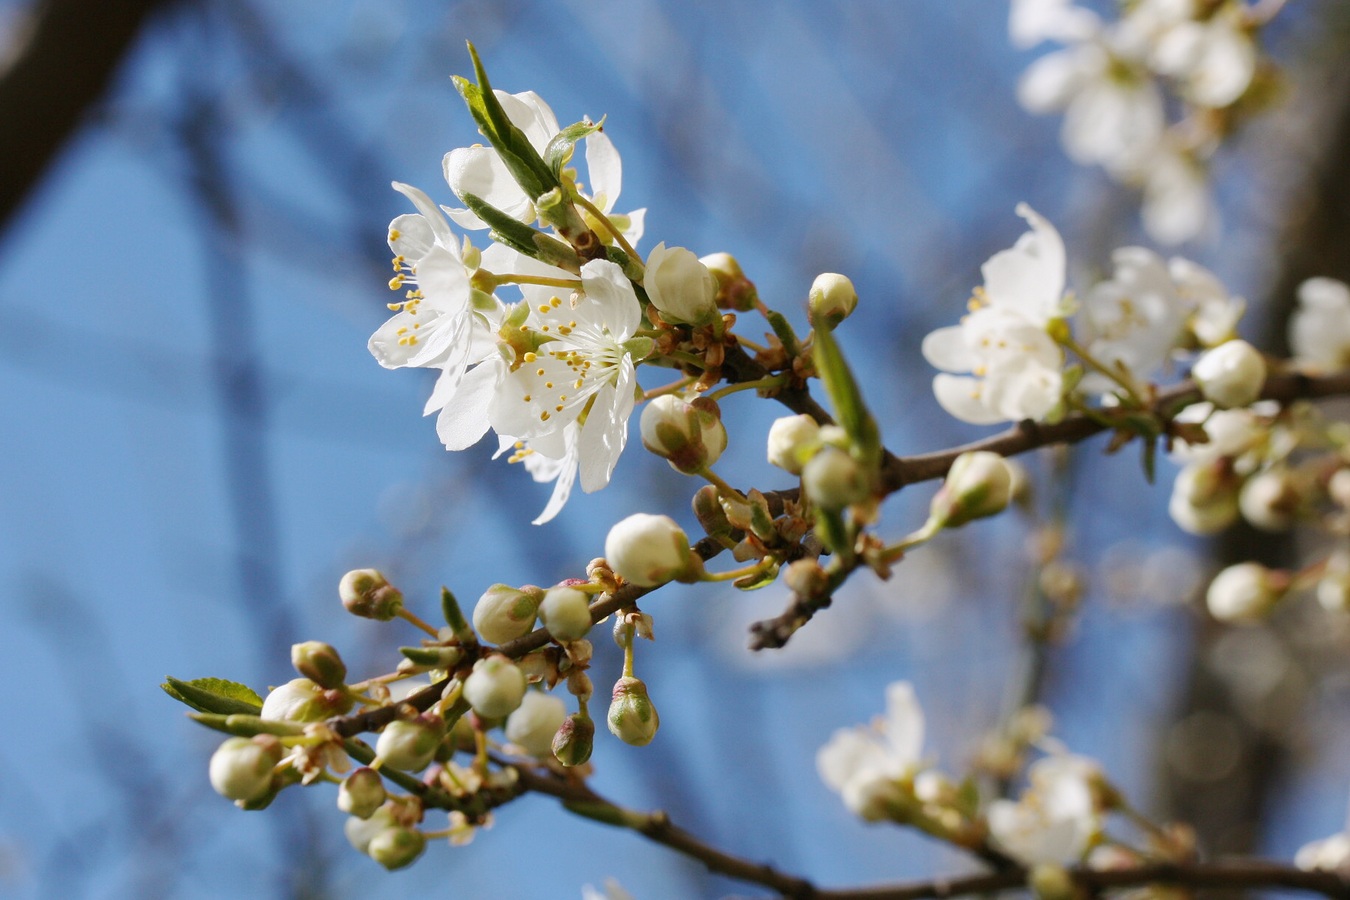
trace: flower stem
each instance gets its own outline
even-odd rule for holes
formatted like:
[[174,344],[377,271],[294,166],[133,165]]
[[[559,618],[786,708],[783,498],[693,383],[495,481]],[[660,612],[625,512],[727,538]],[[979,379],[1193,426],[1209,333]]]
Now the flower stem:
[[740,391],[766,389],[781,387],[786,384],[788,377],[785,373],[781,373],[756,380],[730,384],[707,395],[708,399],[715,401],[729,395]]
[[723,495],[743,501],[747,500],[743,494],[727,482],[717,475],[709,468],[705,468],[698,473],[716,487]]
[[698,376],[687,376],[679,380],[668,385],[645,392],[643,396],[643,400],[650,400],[663,395],[677,393],[697,381]]
[[439,630],[427,623],[410,611],[405,608],[400,608],[396,615],[401,618],[427,633],[434,638],[440,639]]
[[640,271],[644,268],[642,259],[637,252],[618,229],[613,224],[606,214],[587,198],[577,193],[574,198],[575,202],[589,212],[615,240]]
[[1056,336],[1056,341],[1063,347],[1073,352],[1087,367],[1111,380],[1123,389],[1132,403],[1141,408],[1147,405],[1142,397],[1138,386],[1121,370],[1108,366],[1097,359],[1069,335]]
[[510,283],[559,287],[571,289],[581,289],[582,283],[580,279],[557,278],[516,273],[510,273],[501,275],[494,275],[493,279],[498,285]]
[[742,568],[720,573],[705,573],[701,580],[709,582],[719,582],[730,581],[749,576],[761,574],[777,563],[772,557],[767,557],[757,562]]

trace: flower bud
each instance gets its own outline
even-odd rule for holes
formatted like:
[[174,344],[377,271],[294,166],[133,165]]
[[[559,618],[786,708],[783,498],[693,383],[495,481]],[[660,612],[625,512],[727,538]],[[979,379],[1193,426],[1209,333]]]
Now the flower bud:
[[533,627],[543,592],[532,586],[519,589],[503,584],[494,584],[479,598],[472,614],[474,628],[484,640],[497,644],[508,642],[529,633]]
[[373,860],[388,870],[395,870],[408,866],[424,852],[426,841],[424,835],[415,829],[398,826],[394,826],[379,831],[369,841],[366,852]]
[[1216,533],[1231,524],[1238,516],[1238,497],[1235,480],[1224,459],[1220,459],[1218,464],[1199,462],[1186,465],[1177,475],[1169,502],[1169,513],[1178,526],[1189,533],[1203,535]]
[[690,250],[676,247],[668,248],[661,242],[649,254],[643,278],[643,286],[652,304],[666,322],[702,325],[712,322],[719,314],[716,302],[718,287],[717,279]]
[[1239,508],[1244,518],[1255,527],[1266,531],[1277,532],[1285,531],[1293,526],[1298,511],[1302,504],[1302,496],[1296,478],[1286,469],[1278,466],[1262,472],[1248,479],[1239,492]]
[[1036,900],[1074,900],[1079,894],[1077,887],[1066,869],[1060,865],[1048,863],[1039,863],[1032,867],[1028,876],[1028,886]]
[[383,805],[366,818],[349,817],[343,826],[344,834],[354,849],[363,854],[367,853],[370,843],[375,836],[390,828],[400,826],[390,805]]
[[629,582],[644,587],[654,587],[673,580],[694,581],[701,575],[702,567],[697,557],[692,553],[687,536],[673,520],[666,516],[639,513],[629,516],[612,527],[606,539],[605,548],[606,557],[614,572]]
[[567,643],[581,639],[590,629],[592,623],[589,606],[589,596],[576,588],[563,586],[551,589],[547,591],[539,608],[540,621],[554,639],[560,643]]
[[375,769],[363,766],[352,771],[343,781],[339,787],[337,802],[339,809],[359,819],[368,819],[382,806],[387,798],[387,793],[382,778]]
[[715,402],[701,399],[691,403],[672,395],[661,395],[647,404],[640,417],[640,429],[643,445],[652,452],[668,461],[672,468],[685,474],[697,474],[716,462],[726,447],[727,436]]
[[700,525],[710,537],[729,537],[733,529],[721,501],[718,489],[709,483],[696,491],[692,500],[693,511]]
[[747,311],[753,309],[757,298],[757,291],[753,283],[744,274],[737,260],[728,253],[715,253],[700,258],[700,262],[704,264],[713,275],[717,283],[717,305],[721,308],[739,311]]
[[477,662],[464,684],[463,695],[477,713],[485,718],[496,719],[507,716],[520,705],[526,688],[525,676],[511,660],[501,654],[493,654]]
[[1331,475],[1327,483],[1327,493],[1330,499],[1343,508],[1350,509],[1350,469],[1341,468]]
[[273,779],[273,771],[284,755],[284,748],[276,736],[263,734],[252,738],[232,737],[224,741],[213,754],[209,763],[209,781],[217,792],[228,799],[244,803],[261,798],[270,791]]
[[1207,591],[1206,600],[1209,611],[1216,619],[1226,622],[1248,622],[1258,620],[1268,614],[1289,588],[1291,580],[1285,573],[1274,571],[1254,562],[1244,562],[1224,568],[1212,581]]
[[649,697],[645,683],[636,677],[624,676],[617,681],[613,689],[611,704],[608,711],[608,725],[610,732],[626,743],[635,746],[644,746],[651,742],[659,727],[659,715]]
[[424,715],[412,720],[396,720],[386,725],[379,735],[376,746],[377,758],[385,765],[398,770],[413,772],[422,770],[432,761],[445,733],[444,721],[437,716]]
[[403,606],[403,597],[400,591],[389,584],[384,575],[375,569],[360,569],[347,572],[340,581],[339,594],[346,611],[358,616],[383,621],[391,620]]
[[583,764],[588,761],[592,753],[595,730],[594,722],[588,715],[579,712],[570,715],[565,719],[553,738],[552,749],[554,755],[562,765],[570,767]]
[[811,500],[823,509],[840,510],[850,505],[865,500],[869,495],[865,474],[861,466],[848,452],[827,445],[816,453],[802,469],[802,484]]
[[306,723],[319,721],[348,712],[353,704],[353,700],[341,690],[325,689],[306,678],[298,678],[273,689],[264,700],[260,714],[261,718],[279,721]]
[[785,569],[784,582],[787,587],[800,597],[811,598],[824,596],[828,583],[828,576],[825,570],[816,560],[807,558],[794,561]]
[[347,673],[347,669],[337,650],[327,643],[316,641],[308,641],[292,645],[291,660],[294,667],[298,672],[321,687],[331,689],[341,688],[344,684]]
[[800,475],[806,462],[821,446],[820,427],[813,417],[805,414],[778,418],[769,430],[767,457],[769,463],[794,475]]
[[1342,550],[1331,554],[1316,587],[1316,594],[1319,604],[1328,611],[1341,613],[1350,612],[1350,556]]
[[813,328],[824,328],[832,331],[853,312],[857,305],[858,297],[852,281],[845,276],[833,273],[825,273],[818,276],[814,281],[808,295],[808,319]]
[[507,740],[522,747],[529,754],[536,757],[545,757],[551,754],[554,738],[566,719],[565,703],[559,698],[539,691],[527,691],[520,705],[507,719],[504,730]]
[[1206,399],[1223,408],[1246,407],[1259,398],[1266,377],[1266,366],[1263,356],[1247,342],[1240,340],[1230,340],[1202,354],[1192,368],[1192,377]]
[[987,451],[972,451],[959,455],[950,468],[943,486],[933,498],[930,509],[930,517],[943,528],[959,527],[970,521],[999,513],[1007,507],[1012,494],[1012,475],[1001,455]]

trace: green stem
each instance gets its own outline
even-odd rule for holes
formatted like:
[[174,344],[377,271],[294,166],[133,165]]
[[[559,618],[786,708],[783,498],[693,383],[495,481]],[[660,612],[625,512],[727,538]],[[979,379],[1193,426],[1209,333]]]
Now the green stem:
[[642,259],[637,252],[618,229],[613,224],[606,214],[602,211],[591,201],[577,192],[574,198],[575,202],[591,214],[614,239],[633,263],[639,272],[643,271],[644,267]]
[[731,384],[708,394],[707,398],[715,401],[734,393],[747,390],[771,389],[781,387],[787,383],[789,377],[785,372],[755,380]]
[[1096,359],[1090,352],[1075,341],[1070,335],[1055,337],[1056,341],[1063,347],[1071,351],[1090,369],[1097,372],[1120,386],[1126,393],[1130,401],[1136,406],[1140,408],[1147,406],[1137,385],[1121,371],[1108,366]]
[[770,557],[766,557],[756,563],[742,568],[720,573],[705,573],[700,580],[707,582],[720,582],[729,581],[749,576],[761,574],[775,564],[775,560]]
[[418,617],[418,616],[405,608],[400,608],[396,615],[411,624],[427,633],[434,638],[439,639],[440,635],[438,630]]

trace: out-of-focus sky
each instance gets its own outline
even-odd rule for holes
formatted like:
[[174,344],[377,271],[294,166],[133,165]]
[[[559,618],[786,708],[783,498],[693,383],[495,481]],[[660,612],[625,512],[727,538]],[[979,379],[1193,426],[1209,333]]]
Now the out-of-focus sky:
[[[356,674],[382,672],[414,632],[351,619],[336,602],[336,581],[350,567],[381,566],[429,618],[442,583],[470,602],[493,581],[546,584],[581,572],[614,520],[634,511],[669,512],[691,527],[690,483],[632,442],[605,492],[575,496],[554,523],[530,526],[547,493],[482,446],[450,456],[421,412],[431,375],[380,369],[364,344],[388,312],[386,224],[407,205],[387,184],[406,180],[453,204],[440,172],[441,155],[478,137],[447,76],[469,70],[464,40],[474,40],[497,88],[538,91],[565,122],[602,115],[625,164],[621,209],[648,208],[644,252],[659,243],[735,253],[768,302],[804,325],[804,294],[817,272],[842,271],[858,285],[860,309],[837,333],[897,454],[934,449],[986,434],[939,412],[918,349],[924,333],[958,318],[983,260],[1022,233],[1012,208],[1024,200],[1059,224],[1079,273],[1101,268],[1111,247],[1140,240],[1129,196],[1063,159],[1056,118],[1029,117],[1014,102],[1016,76],[1036,54],[1009,48],[1005,4],[989,1],[816,3],[258,0],[191,4],[154,19],[121,69],[110,100],[72,141],[0,241],[0,684],[8,685],[0,784],[0,894],[27,897],[389,896],[418,889],[494,898],[570,897],[612,875],[643,900],[747,892],[630,835],[579,820],[534,797],[509,806],[469,848],[434,845],[413,869],[390,875],[346,847],[331,789],[288,790],[267,813],[241,813],[210,790],[204,774],[217,737],[191,724],[157,686],[163,677],[227,676],[262,689],[289,679],[288,646],[310,638],[338,645]],[[745,624],[777,610],[782,592],[668,588],[650,599],[658,641],[637,651],[664,726],[648,749],[597,740],[595,785],[626,805],[668,808],[676,821],[737,853],[838,885],[951,871],[961,861],[914,834],[856,823],[815,776],[814,753],[832,731],[879,713],[886,682],[911,679],[930,714],[928,748],[948,772],[963,771],[982,731],[996,724],[1017,646],[1017,594],[1028,573],[1016,521],[978,524],[907,560],[887,585],[861,576],[781,654],[745,651]],[[1068,645],[1054,655],[1047,697],[1071,748],[1097,757],[1147,807],[1167,748],[1195,616],[1183,605],[1204,562],[1165,517],[1166,482],[1145,490],[1135,458],[1100,459],[1096,443],[1076,453],[1073,552],[1090,578],[1084,613]],[[1256,165],[1259,131],[1218,165],[1225,224],[1210,242],[1185,248],[1240,291],[1260,291],[1263,243],[1281,208]],[[1278,853],[1341,827],[1348,736],[1318,715],[1263,844]],[[742,393],[724,403],[732,440],[723,474],[737,484],[786,487],[785,475],[760,464],[772,407]],[[886,504],[890,534],[914,528],[928,495],[919,489]],[[1295,14],[1275,50],[1293,59],[1314,39]],[[1283,650],[1251,641],[1231,651],[1284,673]],[[599,636],[596,684],[618,673],[615,649]],[[1345,687],[1331,686],[1316,709],[1344,712]]]

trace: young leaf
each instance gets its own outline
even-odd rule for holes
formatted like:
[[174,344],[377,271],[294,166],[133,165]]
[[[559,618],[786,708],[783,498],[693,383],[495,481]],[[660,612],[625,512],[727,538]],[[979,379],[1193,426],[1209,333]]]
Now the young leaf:
[[575,251],[560,241],[535,229],[487,203],[475,195],[466,192],[460,198],[471,211],[491,227],[491,238],[526,255],[576,274],[580,274],[581,262]]
[[237,714],[256,715],[261,711],[262,698],[245,685],[218,678],[199,678],[189,682],[167,677],[162,689],[171,696],[200,712],[227,715]]
[[579,122],[565,128],[552,138],[545,149],[543,156],[550,169],[561,182],[561,171],[572,155],[576,144],[591,134],[601,131],[603,126],[603,119],[600,123]]
[[879,464],[882,454],[880,435],[875,421],[866,407],[857,384],[831,332],[827,329],[816,329],[813,356],[816,369],[825,385],[838,421],[852,440],[861,461],[872,470]]
[[532,200],[561,185],[559,180],[522,131],[511,122],[493,91],[484,68],[474,46],[470,42],[468,47],[473,63],[477,85],[457,76],[454,82],[485,139],[494,148],[519,186]]

